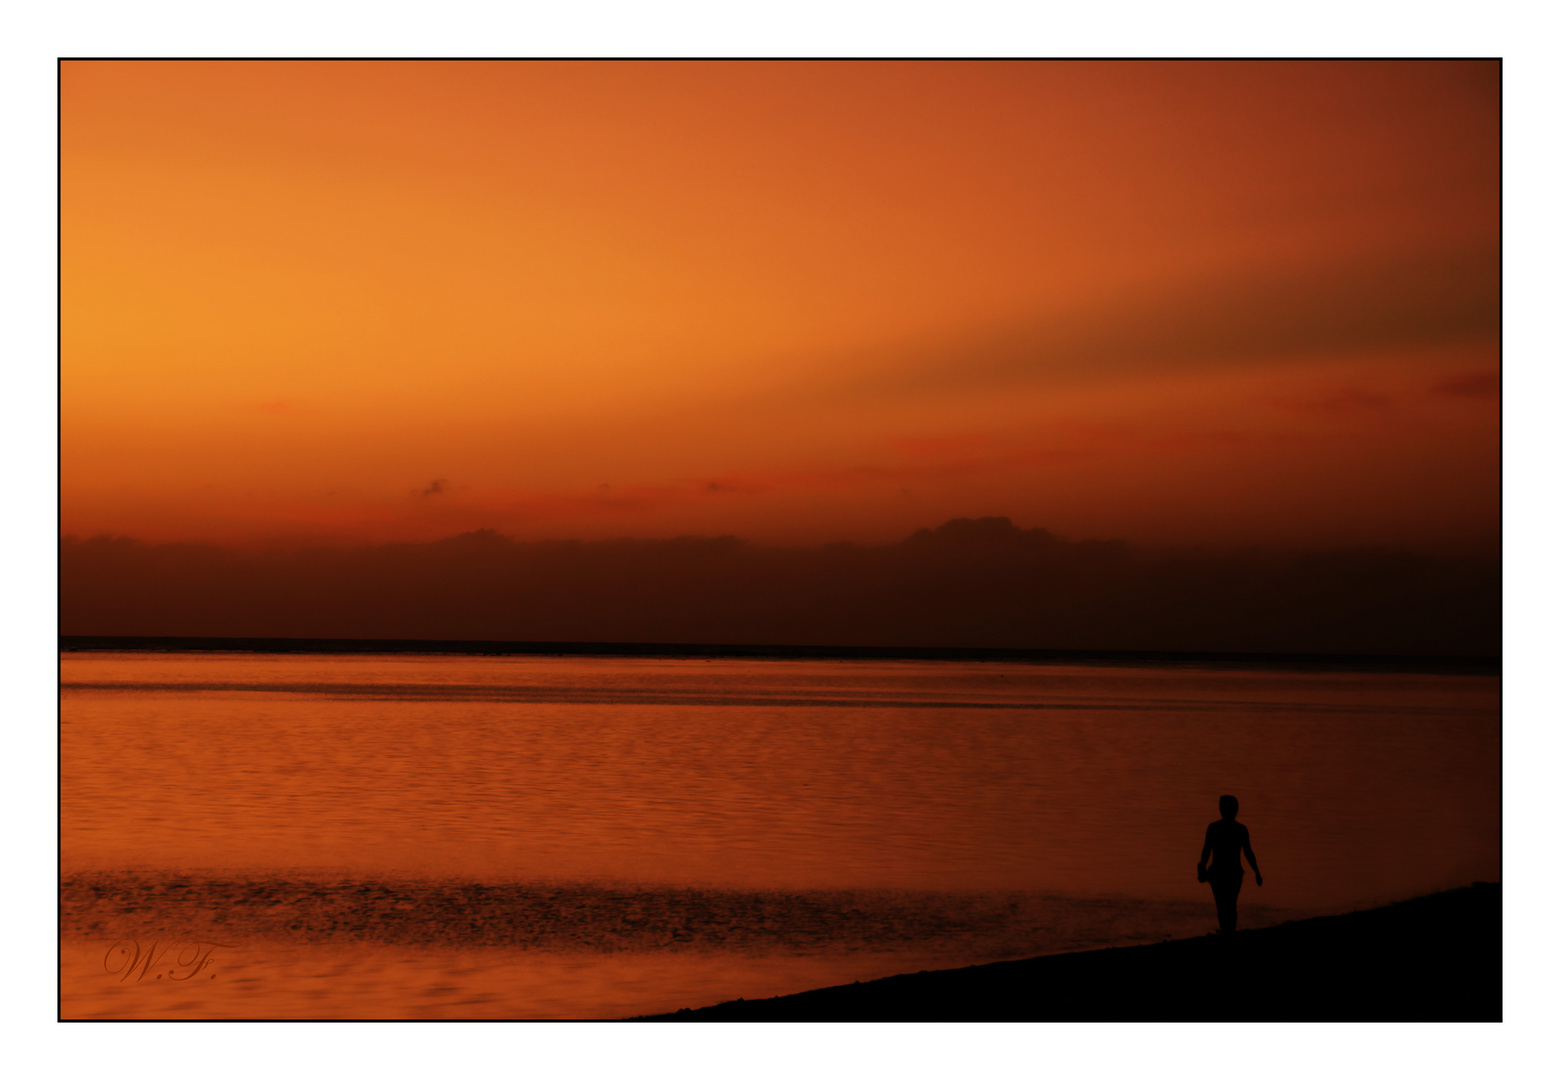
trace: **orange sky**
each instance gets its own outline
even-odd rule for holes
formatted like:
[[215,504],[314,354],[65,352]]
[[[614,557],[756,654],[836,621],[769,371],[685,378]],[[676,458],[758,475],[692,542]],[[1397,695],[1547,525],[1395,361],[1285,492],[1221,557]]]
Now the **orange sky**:
[[131,63],[71,62],[62,65],[62,531],[225,541],[428,539],[486,526],[523,538],[734,533],[762,541],[888,540],[955,516],[1004,515],[1067,535],[1210,543],[1487,545],[1499,530],[1499,64],[1489,63]]

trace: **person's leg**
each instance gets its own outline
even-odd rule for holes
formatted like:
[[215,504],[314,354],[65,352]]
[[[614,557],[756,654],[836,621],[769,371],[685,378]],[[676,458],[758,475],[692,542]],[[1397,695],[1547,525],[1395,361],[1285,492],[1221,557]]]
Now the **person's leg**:
[[1228,911],[1228,933],[1232,934],[1236,932],[1237,926],[1237,900],[1243,881],[1243,876],[1235,875],[1225,884],[1226,892],[1226,900]]
[[1228,883],[1220,879],[1215,879],[1212,883],[1218,918],[1220,934],[1227,934],[1232,932],[1231,921],[1232,911],[1229,898]]
[[1242,882],[1241,876],[1216,878],[1212,881],[1221,933],[1232,934],[1236,932],[1236,903]]

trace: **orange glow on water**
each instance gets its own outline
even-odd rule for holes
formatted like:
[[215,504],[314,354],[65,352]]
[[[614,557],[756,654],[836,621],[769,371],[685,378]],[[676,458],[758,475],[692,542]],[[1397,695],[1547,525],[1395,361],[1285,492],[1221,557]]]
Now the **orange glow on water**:
[[[1241,896],[1242,927],[1348,910],[1500,875],[1499,680],[1457,675],[941,663],[612,659],[608,658],[76,653],[62,657],[61,1012],[70,1017],[617,1017],[1022,956],[1202,935],[1214,911],[1192,868],[1219,794],[1236,790],[1267,882]],[[176,987],[116,978],[104,954],[118,939],[165,943],[181,935],[224,945],[211,978]]]

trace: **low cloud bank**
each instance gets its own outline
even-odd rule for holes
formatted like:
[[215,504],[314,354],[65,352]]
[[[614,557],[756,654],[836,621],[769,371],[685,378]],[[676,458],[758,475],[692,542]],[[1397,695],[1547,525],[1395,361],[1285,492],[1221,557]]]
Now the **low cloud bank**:
[[191,544],[154,545],[118,538],[64,539],[61,544],[60,633],[67,635],[398,638],[545,641],[1288,652],[1495,657],[1500,647],[1500,566],[1495,559],[1443,559],[1384,549],[1299,554],[1169,552],[1135,548],[1121,542],[1067,541],[1040,529],[1020,530],[1006,518],[958,519],[887,546],[830,545],[811,549],[764,548],[731,537],[591,542],[519,542],[486,530],[429,543],[255,553]]

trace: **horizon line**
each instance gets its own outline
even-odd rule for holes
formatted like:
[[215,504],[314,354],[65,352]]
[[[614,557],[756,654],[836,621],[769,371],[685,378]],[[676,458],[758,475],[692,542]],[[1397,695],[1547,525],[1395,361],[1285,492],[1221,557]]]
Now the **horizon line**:
[[1322,670],[1431,671],[1447,674],[1501,674],[1501,656],[1080,649],[1043,649],[976,647],[820,645],[623,642],[580,642],[448,639],[154,636],[130,635],[59,635],[59,651],[64,652],[238,652],[268,654],[412,654],[515,656],[569,656],[635,658],[905,660],[1099,665],[1103,666],[1172,665]]
[[1027,536],[1035,534],[1068,546],[1096,545],[1130,549],[1143,554],[1209,555],[1226,556],[1235,554],[1308,555],[1374,552],[1406,553],[1437,558],[1493,558],[1503,562],[1503,539],[1453,542],[1353,541],[1328,543],[1286,544],[1246,540],[1141,540],[1118,536],[1088,535],[1075,538],[1043,526],[1023,527],[1007,515],[955,516],[937,524],[919,527],[892,540],[839,539],[791,542],[761,540],[731,532],[640,536],[625,534],[595,538],[582,536],[520,537],[488,525],[427,539],[369,539],[341,537],[253,537],[245,539],[192,538],[151,540],[130,534],[105,531],[92,533],[61,532],[56,543],[126,542],[153,547],[206,547],[247,554],[283,551],[321,550],[346,551],[368,548],[435,545],[468,538],[490,538],[517,546],[604,546],[616,544],[667,544],[681,542],[727,542],[764,550],[812,551],[843,547],[866,549],[897,547],[925,534],[936,535],[952,526],[1003,523],[1012,534]]

